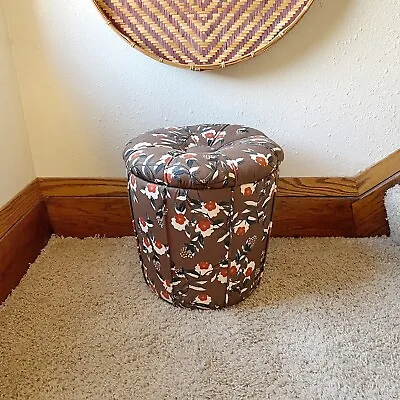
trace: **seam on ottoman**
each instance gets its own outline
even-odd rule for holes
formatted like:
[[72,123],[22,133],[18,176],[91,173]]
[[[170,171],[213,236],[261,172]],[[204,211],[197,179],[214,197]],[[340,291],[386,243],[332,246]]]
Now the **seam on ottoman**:
[[170,295],[174,305],[176,305],[176,304],[173,297],[175,295],[172,283],[173,277],[172,278],[173,272],[173,267],[171,253],[171,245],[172,241],[171,240],[168,221],[166,217],[169,210],[167,206],[167,200],[166,202],[167,196],[168,186],[165,186],[164,190],[163,191],[163,202],[164,206],[163,221],[165,231],[167,240],[168,248],[168,253],[167,251],[170,267],[169,269],[170,273],[170,277],[171,291]]
[[[137,248],[137,250],[141,266],[142,273],[146,284],[148,285],[147,279],[144,272],[144,264],[142,254],[142,248],[139,243],[139,239],[136,227],[136,221],[133,209],[134,209],[133,205],[132,204],[132,197],[130,193],[129,192],[129,201],[133,223],[133,229],[136,240]],[[128,182],[130,178],[130,173],[128,176]],[[130,192],[130,188],[129,191]]]
[[[261,263],[260,268],[261,274],[263,274],[265,269],[265,263],[267,259],[267,252],[271,235],[273,222],[274,207],[276,198],[276,191],[273,195],[271,208],[271,212],[270,219],[271,227],[268,233],[268,235],[266,239],[265,247],[263,260],[261,260]],[[271,180],[273,179],[272,183],[271,181],[271,186],[275,183],[276,186],[279,176],[279,169],[276,169],[270,176]],[[261,276],[258,281],[257,286],[262,277],[263,276]]]
[[230,270],[231,262],[230,249],[232,249],[232,239],[233,235],[232,222],[232,218],[234,214],[234,195],[235,187],[231,187],[231,195],[230,206],[231,204],[228,223],[229,235],[229,247],[227,251],[228,268],[227,275],[227,280],[225,288],[225,305],[228,305],[228,288],[230,281]]

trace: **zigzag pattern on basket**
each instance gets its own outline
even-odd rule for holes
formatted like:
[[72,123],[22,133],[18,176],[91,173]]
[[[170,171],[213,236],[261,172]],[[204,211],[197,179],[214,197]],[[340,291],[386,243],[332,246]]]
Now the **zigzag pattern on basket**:
[[94,0],[105,16],[126,39],[153,57],[172,63],[201,66],[231,63],[260,51],[279,35],[283,33],[308,7],[313,0],[234,0],[228,1],[212,0]]

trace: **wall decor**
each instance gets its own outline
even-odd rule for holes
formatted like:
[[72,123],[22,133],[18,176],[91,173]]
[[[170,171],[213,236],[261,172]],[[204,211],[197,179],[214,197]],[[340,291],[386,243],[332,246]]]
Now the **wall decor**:
[[228,66],[256,56],[277,41],[294,26],[309,8],[314,0],[156,0],[92,0],[106,20],[129,44],[149,56],[163,63],[195,70],[206,70]]

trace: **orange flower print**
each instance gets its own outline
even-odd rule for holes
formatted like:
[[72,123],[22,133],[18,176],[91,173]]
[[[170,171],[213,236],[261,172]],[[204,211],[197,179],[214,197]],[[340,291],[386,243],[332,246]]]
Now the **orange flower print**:
[[166,301],[170,303],[172,303],[172,299],[169,293],[165,290],[164,290],[160,292],[160,297]]
[[182,214],[176,214],[175,216],[171,218],[171,223],[174,228],[179,231],[184,231],[189,222],[187,218]]
[[249,225],[247,221],[245,220],[243,220],[236,224],[234,228],[234,233],[239,236],[241,236],[245,235],[249,228]]
[[195,299],[195,302],[198,304],[202,304],[209,305],[211,303],[212,299],[210,296],[204,293],[200,293]]
[[253,273],[255,269],[255,263],[254,261],[250,261],[247,265],[246,270],[245,268],[244,274],[246,278],[250,277]]
[[237,273],[238,274],[240,267],[240,266],[235,260],[231,262],[229,266],[228,271],[230,277],[236,277]]
[[147,223],[146,219],[142,217],[139,217],[138,219],[139,225],[141,229],[144,233],[147,233],[149,229],[149,225]]
[[157,199],[159,195],[159,189],[157,184],[151,183],[147,183],[144,189],[141,189],[141,192],[146,195],[149,199]]
[[211,235],[214,231],[213,227],[210,221],[205,219],[198,221],[195,228],[195,231],[202,234],[203,237],[206,237],[211,236]]
[[264,167],[268,166],[268,161],[271,156],[269,153],[266,157],[266,155],[260,153],[254,154],[250,155],[250,158],[261,166]]
[[202,136],[207,139],[211,139],[210,140],[214,139],[216,135],[216,131],[211,129],[211,130],[206,131],[202,132]]
[[213,270],[213,265],[207,262],[201,262],[195,266],[195,271],[201,275],[205,275]]
[[248,183],[250,184],[244,184],[240,186],[241,193],[245,196],[251,196],[254,192],[256,188],[256,184],[252,183]]
[[150,240],[146,237],[143,238],[143,243],[144,249],[145,249],[147,253],[151,253],[152,251],[152,245]]
[[162,255],[166,253],[168,249],[168,247],[163,245],[160,241],[156,240],[153,243],[153,247],[155,252],[160,255]]
[[221,283],[225,283],[227,282],[228,272],[228,268],[226,267],[222,268],[221,268],[217,277],[217,280]]
[[187,154],[183,154],[183,158],[187,160],[192,159],[196,159],[198,155],[195,153],[185,153]]
[[202,204],[201,212],[202,212],[212,218],[217,216],[221,210],[221,207],[214,201],[208,201]]

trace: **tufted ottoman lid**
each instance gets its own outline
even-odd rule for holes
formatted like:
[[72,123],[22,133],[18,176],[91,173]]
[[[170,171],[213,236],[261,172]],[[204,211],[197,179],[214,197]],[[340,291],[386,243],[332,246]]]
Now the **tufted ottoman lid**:
[[258,130],[240,125],[220,124],[212,125],[198,125],[183,127],[174,127],[152,130],[132,139],[126,146],[124,155],[127,171],[147,181],[182,188],[217,188],[237,186],[246,183],[255,182],[268,176],[278,167],[284,156],[281,148],[264,134]]

